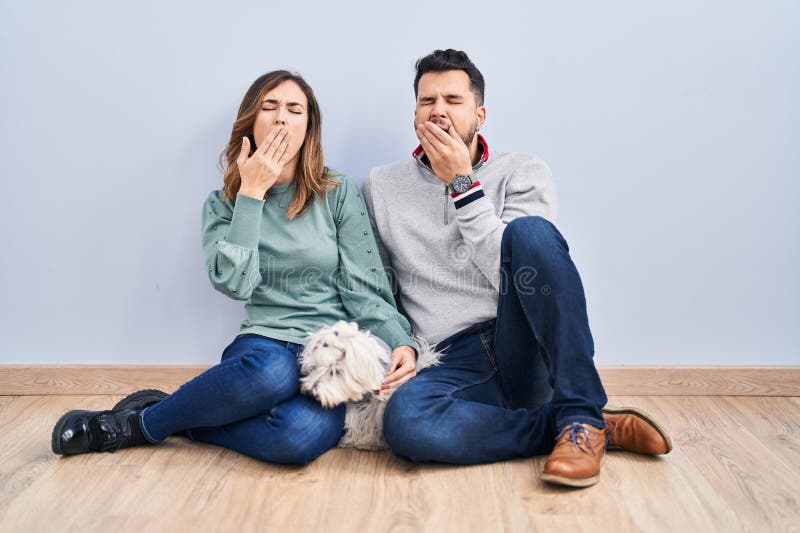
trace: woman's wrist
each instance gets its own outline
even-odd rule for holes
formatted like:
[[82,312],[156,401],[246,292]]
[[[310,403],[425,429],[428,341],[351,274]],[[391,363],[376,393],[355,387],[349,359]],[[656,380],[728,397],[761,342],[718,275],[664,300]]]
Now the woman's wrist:
[[408,344],[403,344],[396,346],[394,350],[403,349],[412,353],[415,359],[415,361],[418,357],[418,353],[416,347],[412,345]]
[[238,192],[243,195],[260,200],[265,199],[266,191],[259,191],[251,189],[240,188]]

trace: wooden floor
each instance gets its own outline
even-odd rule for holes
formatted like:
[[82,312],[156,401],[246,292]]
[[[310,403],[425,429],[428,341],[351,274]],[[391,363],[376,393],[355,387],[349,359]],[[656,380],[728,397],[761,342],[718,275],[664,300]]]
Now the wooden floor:
[[800,399],[791,397],[663,396],[611,397],[609,404],[642,407],[658,417],[671,434],[675,447],[671,454],[659,459],[612,451],[606,459],[600,483],[588,489],[572,490],[549,486],[538,479],[545,456],[480,466],[415,465],[394,458],[391,454],[335,449],[305,468],[265,464],[221,448],[172,437],[159,446],[140,447],[109,453],[58,458],[49,450],[52,425],[64,411],[75,408],[108,409],[122,396],[0,396],[0,531],[183,531],[187,530],[352,531],[568,531],[678,531],[682,533],[716,531],[800,531]]

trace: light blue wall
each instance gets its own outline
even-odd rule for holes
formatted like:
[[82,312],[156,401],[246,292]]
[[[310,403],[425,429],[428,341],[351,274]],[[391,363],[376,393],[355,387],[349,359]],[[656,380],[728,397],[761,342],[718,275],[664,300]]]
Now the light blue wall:
[[487,78],[488,124],[484,130],[493,148],[538,154],[549,163],[557,179],[560,204],[559,224],[584,280],[598,364],[800,364],[800,214],[800,104],[799,3],[790,1],[730,2],[678,0],[655,6],[637,2],[457,2],[385,6],[377,2],[277,3],[263,2],[2,2],[0,17],[0,173],[2,177],[0,363],[213,363],[236,334],[243,306],[211,290],[200,248],[199,217],[204,196],[222,182],[215,165],[244,90],[261,73],[281,66],[301,72],[315,88],[323,110],[327,162],[361,182],[370,166],[407,157],[416,143],[411,126],[413,61],[437,47],[466,49]]

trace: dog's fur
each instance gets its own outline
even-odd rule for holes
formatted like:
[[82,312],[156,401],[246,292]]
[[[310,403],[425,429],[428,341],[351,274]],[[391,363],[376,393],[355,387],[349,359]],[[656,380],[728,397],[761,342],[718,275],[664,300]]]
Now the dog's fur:
[[[339,443],[338,447],[352,447],[369,450],[380,450],[388,447],[383,437],[383,413],[390,394],[382,397],[377,395],[386,373],[391,363],[391,350],[383,341],[369,332],[360,330],[355,322],[340,321],[332,325],[323,327],[316,332],[309,335],[309,340],[299,357],[303,376],[301,380],[301,392],[314,396],[324,407],[333,407],[346,401],[345,433]],[[439,364],[442,353],[438,352],[423,339],[412,337],[418,351],[417,371]]]

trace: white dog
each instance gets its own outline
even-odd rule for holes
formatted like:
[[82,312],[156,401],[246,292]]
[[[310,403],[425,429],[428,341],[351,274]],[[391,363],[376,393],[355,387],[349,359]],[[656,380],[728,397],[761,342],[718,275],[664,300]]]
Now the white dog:
[[[390,348],[381,340],[367,331],[360,331],[356,322],[340,321],[332,325],[323,327],[310,335],[305,348],[299,357],[303,376],[301,380],[301,391],[314,397],[325,407],[332,407],[346,402],[345,434],[339,442],[338,447],[352,447],[369,450],[380,450],[388,447],[383,437],[383,413],[390,394],[382,397],[377,394],[391,362]],[[418,349],[417,371],[438,364],[442,354],[435,351],[424,339],[413,337]]]

